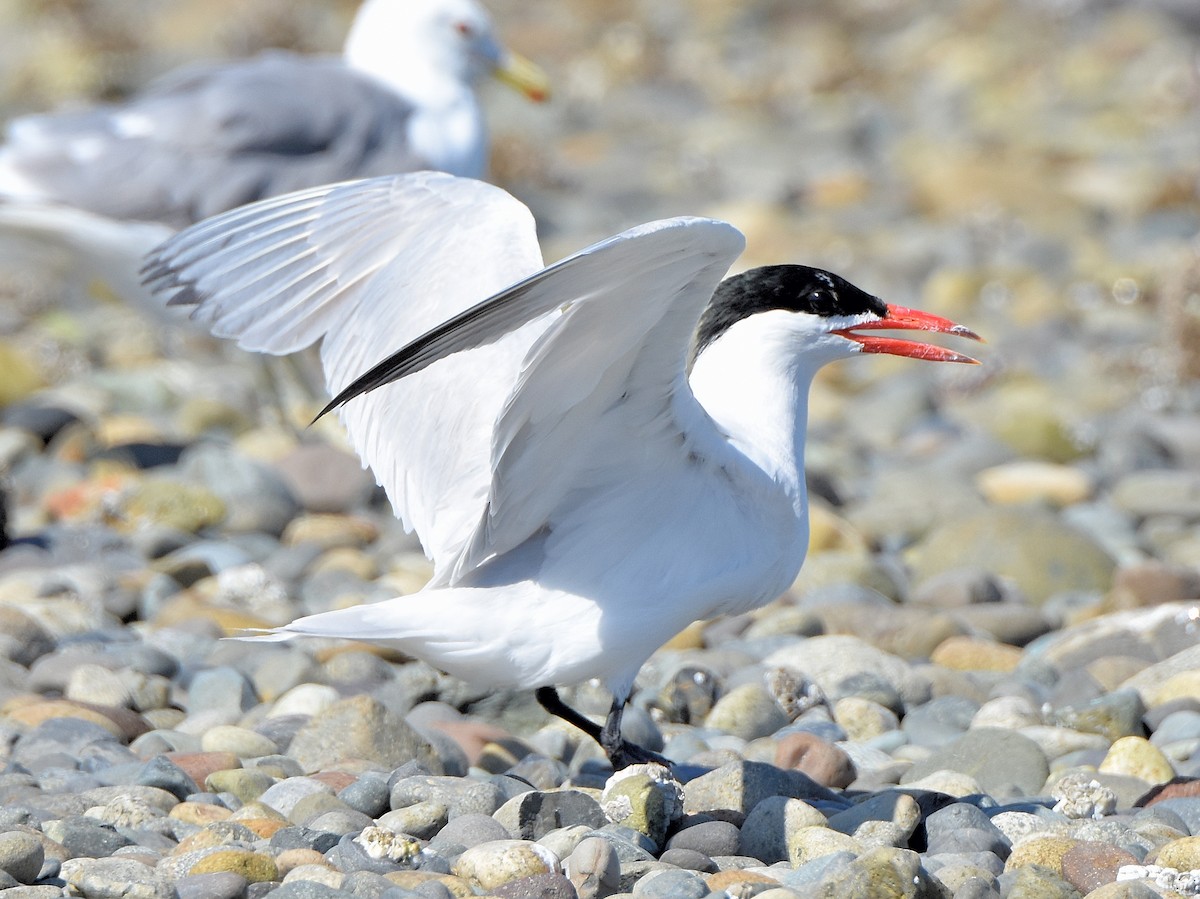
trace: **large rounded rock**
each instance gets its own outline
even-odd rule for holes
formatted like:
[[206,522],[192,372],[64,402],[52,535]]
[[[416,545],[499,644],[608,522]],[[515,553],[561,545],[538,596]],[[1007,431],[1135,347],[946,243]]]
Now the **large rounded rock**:
[[929,686],[903,659],[883,651],[856,637],[843,635],[824,635],[793,643],[771,653],[764,662],[769,666],[781,666],[799,671],[818,685],[827,697],[835,699],[854,694],[853,685],[865,677],[881,679],[895,688],[905,705],[921,703],[929,699]]
[[180,460],[179,469],[188,477],[214,494],[222,503],[223,525],[227,530],[240,532],[259,531],[278,536],[300,511],[299,504],[279,474],[272,469],[243,455],[231,448],[210,443],[202,443],[189,448]]
[[1039,604],[1055,594],[1068,591],[1105,591],[1111,586],[1115,562],[1092,538],[1046,514],[1028,509],[991,508],[965,518],[946,522],[932,531],[906,554],[906,561],[911,565],[914,581],[922,581],[961,565],[963,559],[970,559],[973,566],[1013,580],[1032,601]]
[[799,772],[783,771],[771,765],[740,760],[722,766],[688,782],[684,796],[685,812],[689,814],[719,810],[730,810],[746,814],[765,798],[781,796],[802,799],[809,801],[840,801],[837,795]]
[[536,843],[518,840],[499,840],[480,844],[468,849],[460,855],[453,866],[452,873],[469,880],[487,892],[513,880],[547,873],[558,873],[559,860],[546,848]]
[[824,827],[826,823],[825,815],[815,808],[799,799],[776,796],[760,801],[747,816],[740,830],[741,854],[755,858],[768,865],[787,860],[789,856],[789,837],[800,829],[806,827]]
[[719,699],[708,715],[705,723],[709,727],[729,733],[746,740],[769,736],[789,723],[789,719],[769,692],[761,683],[747,683],[734,688]]
[[441,770],[441,765],[432,746],[398,716],[379,702],[367,696],[357,696],[335,703],[318,713],[297,732],[287,752],[308,771],[318,771],[343,759],[363,759],[394,768],[414,759],[430,770]]
[[37,880],[44,860],[44,849],[41,842],[31,834],[16,831],[0,834],[0,870],[8,874],[19,883],[30,884]]
[[979,728],[969,731],[961,738],[914,764],[901,779],[902,784],[912,783],[944,768],[972,776],[987,793],[999,797],[1026,796],[1038,794],[1050,773],[1045,755],[1035,742],[1017,733],[996,728]]
[[1100,773],[1115,774],[1136,777],[1152,784],[1164,784],[1176,775],[1170,762],[1158,747],[1140,736],[1127,736],[1115,741],[1099,766]]

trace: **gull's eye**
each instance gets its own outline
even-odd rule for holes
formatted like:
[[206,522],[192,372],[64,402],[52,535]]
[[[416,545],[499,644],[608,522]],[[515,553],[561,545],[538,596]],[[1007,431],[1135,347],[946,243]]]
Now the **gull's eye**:
[[474,35],[474,29],[471,24],[465,21],[457,21],[454,26],[458,34],[465,38],[472,38]]

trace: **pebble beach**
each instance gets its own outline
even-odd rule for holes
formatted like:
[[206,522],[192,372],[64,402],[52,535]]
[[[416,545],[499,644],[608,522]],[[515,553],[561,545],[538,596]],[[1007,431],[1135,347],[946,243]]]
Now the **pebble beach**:
[[[872,0],[816,4],[565,0],[557,4],[489,3],[507,43],[548,70],[556,94],[542,107],[489,88],[494,179],[533,209],[549,261],[638,222],[685,213],[726,219],[748,235],[741,267],[793,261],[832,269],[886,300],[952,317],[984,335],[979,366],[935,366],[896,358],[851,359],[821,371],[810,401],[811,546],[801,575],[783,597],[750,615],[693,624],[643,667],[626,719],[626,734],[674,763],[612,772],[598,747],[522,694],[468,685],[411,659],[364,645],[317,641],[261,644],[223,638],[299,616],[418,591],[431,569],[330,417],[308,425],[323,403],[308,356],[267,364],[85,276],[61,253],[29,263],[0,254],[0,899],[441,899],[464,896],[669,899],[1186,897],[1200,895],[1200,14],[1187,2]],[[0,1],[0,117],[121,95],[181,63],[281,46],[336,50],[353,3],[82,0],[43,7]],[[611,698],[596,684],[564,688],[568,703],[602,717]]]

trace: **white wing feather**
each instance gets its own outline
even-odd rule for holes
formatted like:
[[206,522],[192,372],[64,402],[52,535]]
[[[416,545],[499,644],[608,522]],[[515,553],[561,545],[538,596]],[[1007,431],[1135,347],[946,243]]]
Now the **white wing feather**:
[[[173,294],[172,304],[197,305],[192,317],[246,349],[275,354],[292,353],[319,340],[327,385],[333,395],[376,362],[431,328],[543,266],[532,217],[523,205],[495,186],[436,173],[420,173],[317,188],[244,207],[185,230],[157,250],[147,266],[148,280],[157,291]],[[483,347],[438,362],[412,377],[372,392],[340,412],[354,446],[388,494],[399,518],[418,535],[437,568],[458,554],[477,521],[491,482],[490,447],[495,420],[517,376],[522,357],[547,323],[534,321]]]
[[719,436],[687,386],[686,365],[695,326],[719,282],[745,245],[743,235],[727,223],[697,218],[677,218],[636,227],[576,256],[540,286],[572,300],[566,312],[554,321],[530,351],[518,381],[497,423],[492,459],[493,475],[486,513],[455,570],[463,575],[489,557],[505,554],[544,528],[554,529],[556,512],[575,513],[574,504],[590,491],[607,486],[620,490],[623,478],[661,462],[665,473],[683,464],[698,440],[707,455],[717,448],[706,444]]
[[[622,476],[677,469],[690,454],[712,458],[729,450],[687,387],[686,362],[695,325],[719,281],[745,244],[741,234],[725,222],[683,217],[639,226],[538,271],[531,218],[525,208],[497,189],[445,176],[421,175],[310,191],[236,211],[191,229],[161,249],[149,268],[160,290],[178,290],[173,302],[198,304],[197,314],[217,335],[235,337],[245,348],[288,353],[321,337],[327,383],[334,396],[350,386],[353,398],[340,409],[355,446],[435,561],[435,585],[457,585],[481,565],[572,519],[582,496],[620,487]],[[362,393],[363,383],[382,384]]]

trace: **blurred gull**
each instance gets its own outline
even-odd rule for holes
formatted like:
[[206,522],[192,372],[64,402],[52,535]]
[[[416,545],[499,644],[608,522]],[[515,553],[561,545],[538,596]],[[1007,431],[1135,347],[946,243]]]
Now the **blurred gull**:
[[[275,50],[250,60],[202,65],[169,74],[124,104],[30,116],[11,121],[0,159],[0,230],[34,237],[88,257],[118,294],[137,290],[136,264],[128,264],[180,227],[243,204],[297,189],[348,179],[426,169],[483,178],[490,148],[476,89],[485,76],[494,75],[537,101],[546,98],[547,82],[539,68],[501,46],[488,13],[474,0],[365,0],[356,16],[341,57],[304,56]],[[125,228],[113,221],[148,223]]]
[[[731,224],[703,218],[675,218],[636,227],[544,268],[530,211],[497,187],[441,174],[420,173],[319,188],[254,205],[188,228],[154,252],[146,266],[148,284],[214,332],[256,352],[290,353],[318,341],[328,389],[358,453],[373,470],[406,527],[416,532],[434,565],[433,579],[419,594],[308,616],[267,634],[266,640],[311,635],[388,644],[478,685],[535,689],[541,704],[598,739],[616,768],[656,756],[622,739],[619,723],[638,669],[657,647],[696,619],[747,611],[774,599],[793,582],[806,552],[808,529],[803,459],[808,385],[823,364],[860,353],[882,353],[951,362],[975,361],[945,348],[872,333],[881,328],[976,335],[944,318],[884,303],[831,273],[798,265],[769,266],[721,280],[745,243]],[[564,705],[553,686],[600,678],[614,697],[603,726]]]

